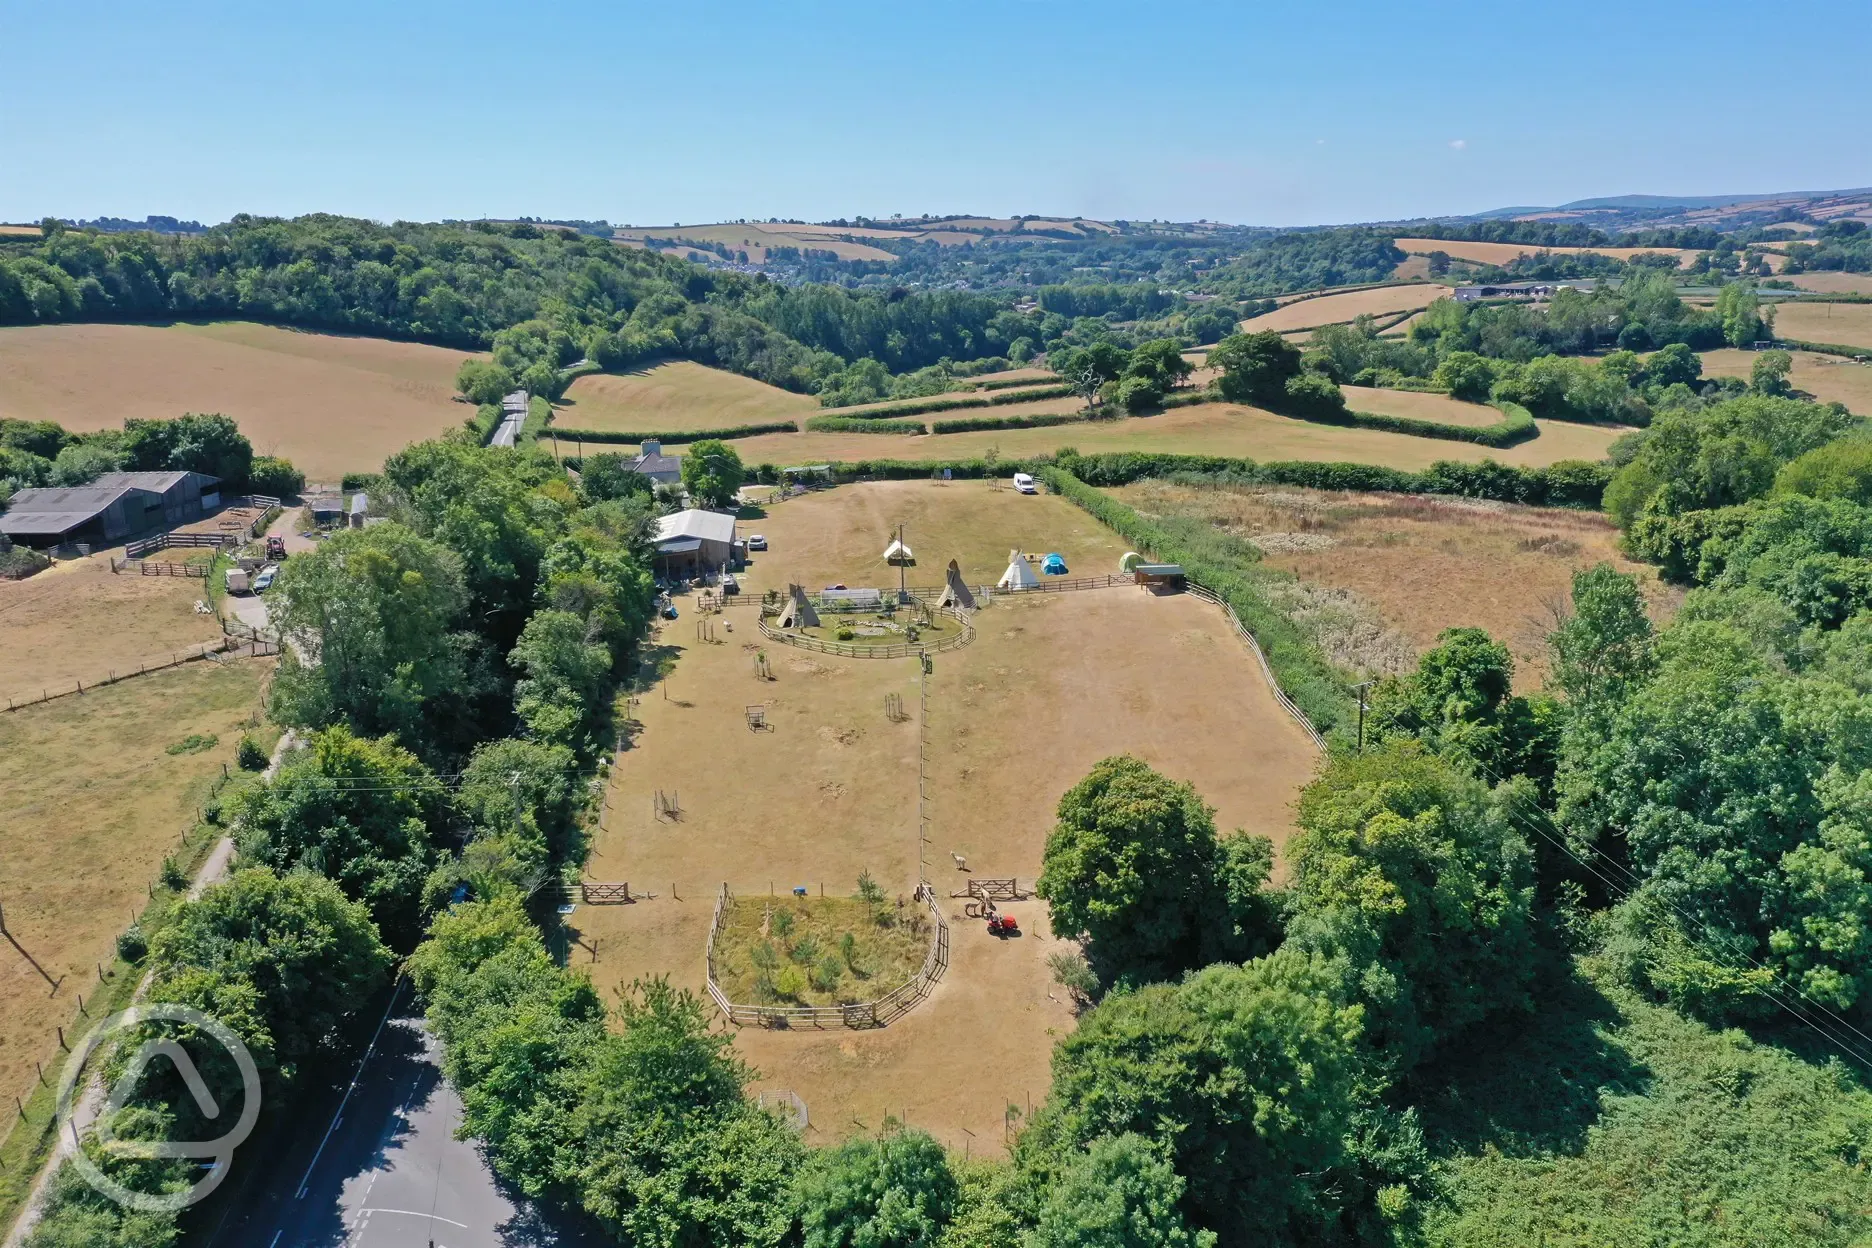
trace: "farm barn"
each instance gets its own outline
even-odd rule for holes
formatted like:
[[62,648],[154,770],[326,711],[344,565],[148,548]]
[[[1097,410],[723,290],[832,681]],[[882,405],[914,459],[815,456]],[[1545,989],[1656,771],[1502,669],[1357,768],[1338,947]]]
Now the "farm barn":
[[734,558],[735,520],[733,515],[697,509],[688,509],[659,519],[656,543],[658,571],[665,575],[682,575],[721,569],[729,565]]
[[17,542],[33,546],[51,546],[69,541],[105,546],[152,528],[175,526],[196,520],[219,506],[218,478],[193,472],[122,472],[103,474],[88,486],[31,488],[18,491],[5,515],[0,517],[0,532]]

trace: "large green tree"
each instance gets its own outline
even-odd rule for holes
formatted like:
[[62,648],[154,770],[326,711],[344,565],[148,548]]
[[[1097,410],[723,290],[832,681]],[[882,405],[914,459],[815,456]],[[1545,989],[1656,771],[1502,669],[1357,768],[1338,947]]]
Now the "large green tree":
[[934,1248],[957,1206],[958,1185],[942,1146],[926,1132],[898,1127],[875,1138],[861,1138],[809,1154],[795,1181],[795,1200],[804,1248]]
[[724,508],[732,505],[745,478],[744,468],[738,453],[727,443],[716,439],[706,439],[690,444],[681,458],[682,484],[699,506],[714,508]]
[[1232,939],[1240,939],[1235,956],[1249,956],[1268,947],[1272,915],[1259,910],[1259,887],[1271,865],[1271,854],[1262,858],[1251,839],[1226,854],[1217,837],[1212,813],[1189,784],[1171,781],[1135,757],[1117,756],[1103,760],[1059,801],[1056,826],[1047,841],[1036,892],[1050,903],[1054,932],[1087,943],[1088,959],[1105,983],[1168,979],[1201,964]]
[[412,949],[422,929],[423,883],[441,856],[433,834],[443,823],[447,793],[431,771],[390,738],[365,739],[338,725],[317,733],[306,751],[291,758],[272,781],[239,795],[232,807],[241,859],[282,873],[304,869],[334,880],[349,898],[366,904],[380,930],[395,948]]
[[460,559],[451,551],[393,522],[340,533],[284,565],[269,597],[270,619],[286,642],[271,697],[271,711],[283,723],[309,728],[343,722],[370,736],[396,730],[407,741],[427,740],[433,721],[426,721],[425,707],[457,689],[465,672],[462,649],[451,633],[466,603]]
[[1321,1231],[1371,1195],[1362,1191],[1350,1142],[1362,1097],[1361,1008],[1338,1003],[1338,973],[1321,960],[1284,950],[1244,965],[1214,965],[1175,985],[1157,984],[1109,995],[1055,1048],[1050,1098],[1017,1144],[1017,1160],[1044,1186],[1083,1182],[1078,1154],[1102,1138],[1134,1133],[1162,1145],[1187,1184],[1180,1206],[1191,1225],[1217,1232],[1224,1243],[1284,1245],[1320,1242]]
[[1057,1177],[1048,1192],[1027,1248],[1212,1248],[1218,1237],[1211,1231],[1190,1232],[1179,1205],[1187,1185],[1165,1155],[1163,1147],[1135,1133],[1098,1138]]
[[1285,850],[1293,872],[1289,942],[1344,961],[1356,996],[1369,1010],[1369,1037],[1374,1047],[1396,1070],[1406,1071],[1431,1054],[1440,1043],[1491,1016],[1527,1008],[1534,965],[1532,852],[1503,802],[1492,802],[1486,787],[1412,741],[1396,741],[1367,754],[1336,759],[1302,793],[1296,818],[1300,828]]

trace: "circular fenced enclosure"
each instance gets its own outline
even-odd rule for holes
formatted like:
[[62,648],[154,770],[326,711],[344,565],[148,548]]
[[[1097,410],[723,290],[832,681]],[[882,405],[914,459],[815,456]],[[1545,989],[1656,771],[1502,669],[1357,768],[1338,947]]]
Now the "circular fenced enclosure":
[[966,609],[929,606],[925,599],[913,599],[911,603],[898,605],[887,602],[877,609],[847,609],[818,603],[809,623],[788,625],[789,616],[781,613],[770,619],[766,606],[757,624],[763,637],[797,647],[846,657],[869,658],[898,658],[952,650],[968,644],[974,639],[974,628]]
[[719,1010],[731,1023],[782,1028],[797,1026],[866,1028],[886,1026],[921,1001],[949,966],[950,933],[932,889],[921,884],[910,898],[889,898],[874,886],[854,898],[786,895],[735,896],[725,883],[718,895],[707,944],[707,990]]

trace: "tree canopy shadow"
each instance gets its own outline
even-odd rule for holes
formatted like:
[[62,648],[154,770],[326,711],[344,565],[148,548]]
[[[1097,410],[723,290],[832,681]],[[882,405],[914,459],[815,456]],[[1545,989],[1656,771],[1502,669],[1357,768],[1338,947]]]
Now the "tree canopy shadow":
[[1420,1109],[1427,1141],[1436,1153],[1475,1152],[1490,1146],[1512,1156],[1579,1152],[1599,1116],[1606,1095],[1642,1093],[1651,1081],[1651,1073],[1605,1035],[1622,1020],[1617,1006],[1568,964],[1549,968],[1536,988],[1533,1012],[1480,1028],[1451,1043],[1436,1060],[1413,1077],[1413,1099]]

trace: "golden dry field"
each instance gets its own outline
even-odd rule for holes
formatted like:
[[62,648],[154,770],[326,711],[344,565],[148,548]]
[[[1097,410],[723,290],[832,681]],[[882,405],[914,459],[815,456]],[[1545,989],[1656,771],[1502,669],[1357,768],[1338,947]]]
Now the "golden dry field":
[[[1310,741],[1281,709],[1216,607],[1184,595],[1160,597],[1130,587],[997,599],[974,614],[975,642],[936,656],[929,684],[930,874],[952,932],[952,964],[930,998],[879,1031],[735,1029],[736,1048],[760,1073],[756,1088],[790,1088],[808,1103],[813,1144],[877,1129],[887,1114],[928,1129],[953,1148],[1000,1153],[1004,1110],[1044,1096],[1052,1044],[1074,1025],[1067,994],[1051,982],[1045,955],[1057,948],[1038,899],[1007,904],[1024,934],[996,940],[952,898],[970,873],[1033,882],[1058,797],[1102,757],[1127,750],[1197,786],[1225,829],[1243,827],[1285,840],[1292,800],[1318,764]],[[810,897],[850,895],[860,871],[869,871],[895,900],[915,886],[920,693],[917,661],[841,659],[759,640],[751,604],[712,618],[716,644],[697,638],[686,598],[677,598],[683,617],[663,625],[657,652],[667,674],[640,698],[631,746],[619,756],[590,872],[594,879],[631,880],[636,905],[579,908],[571,920],[600,990],[655,972],[699,991],[708,923],[720,884],[756,908],[800,885]],[[1017,495],[982,482],[898,482],[842,487],[786,501],[741,527],[767,535],[772,549],[755,557],[743,602],[771,583],[894,584],[879,557],[891,525],[903,519],[920,562],[910,579],[930,585],[953,557],[972,581],[998,576],[1010,545],[1065,554],[1076,575],[1114,567],[1123,543],[1062,498]],[[676,789],[683,812],[678,823],[654,818],[651,795]],[[772,731],[749,732],[744,708],[764,704]],[[883,711],[886,694],[901,696],[910,720],[894,723]],[[775,679],[755,679],[752,651],[766,650]]]
[[1655,616],[1663,619],[1681,600],[1681,592],[1659,583],[1653,569],[1628,561],[1618,550],[1618,532],[1602,514],[1566,509],[1525,507],[1477,500],[1309,490],[1290,487],[1195,488],[1148,480],[1110,492],[1145,513],[1196,515],[1263,548],[1266,566],[1295,573],[1304,583],[1288,606],[1297,619],[1314,627],[1323,648],[1341,665],[1377,674],[1407,669],[1448,627],[1478,626],[1509,646],[1517,661],[1517,688],[1537,688],[1546,672],[1545,634],[1552,626],[1552,604],[1566,599],[1573,571],[1604,561],[1638,576]]
[[107,555],[98,555],[60,563],[21,581],[0,581],[0,699],[19,701],[87,684],[171,661],[178,652],[220,639],[221,630],[215,616],[195,614],[193,606],[205,593],[202,579],[111,573]]
[[[1811,394],[1820,401],[1844,403],[1855,414],[1872,416],[1872,367],[1837,356],[1803,351],[1792,351],[1794,363],[1789,380],[1797,390]],[[1736,348],[1702,352],[1701,358],[1705,375],[1748,378],[1754,363],[1761,357],[1757,353]]]
[[[114,939],[142,909],[165,856],[175,851],[214,778],[234,757],[236,744],[257,708],[262,678],[272,659],[196,663],[0,715],[0,812],[0,878],[11,941],[0,941],[0,1102],[26,1095],[35,1080],[34,1060],[51,1064],[58,1051],[54,1027],[73,1028],[76,993],[91,995],[99,965],[115,960]],[[218,743],[201,752],[167,753],[169,747],[192,735],[215,736]],[[54,995],[45,975],[61,984]]]
[[802,418],[822,411],[815,398],[794,393],[730,372],[680,360],[660,363],[623,374],[590,374],[576,379],[555,411],[554,426],[601,430],[702,430]]
[[[1058,426],[936,435],[825,433],[772,434],[737,440],[734,444],[744,463],[786,466],[868,459],[939,461],[975,457],[994,449],[1003,459],[1043,454],[1069,446],[1082,452],[1145,451],[1246,457],[1261,460],[1320,460],[1371,463],[1418,471],[1439,460],[1478,462],[1486,458],[1530,468],[1565,459],[1599,460],[1625,428],[1558,423],[1542,424],[1540,436],[1502,450],[1470,443],[1309,422],[1235,404],[1211,403],[1169,410],[1157,415]],[[976,408],[922,418],[976,414]]]
[[1450,293],[1449,287],[1430,283],[1364,289],[1341,294],[1330,294],[1286,303],[1271,312],[1240,322],[1243,333],[1270,330],[1286,332],[1354,321],[1360,315],[1378,315],[1422,308]]
[[387,456],[416,441],[432,438],[472,416],[474,408],[454,401],[454,375],[467,353],[419,344],[308,332],[241,322],[172,325],[68,324],[0,329],[0,417],[53,420],[76,432],[118,427],[127,418],[171,418],[187,412],[222,413],[235,419],[258,453],[288,457],[313,481],[335,482],[346,471],[376,471]]
[[1485,427],[1499,423],[1504,418],[1501,410],[1487,405],[1460,401],[1446,395],[1346,385],[1342,387],[1347,407],[1353,410],[1473,427]]
[[1777,337],[1864,348],[1872,352],[1872,304],[1786,302],[1776,305],[1775,332]]
[[1821,271],[1796,274],[1788,278],[1796,287],[1816,292],[1850,294],[1872,294],[1872,274]]
[[1415,238],[1396,238],[1395,245],[1409,253],[1424,254],[1440,250],[1454,258],[1485,264],[1504,264],[1518,257],[1544,251],[1559,254],[1595,253],[1625,260],[1640,254],[1666,254],[1676,256],[1680,265],[1700,253],[1695,250],[1674,248],[1562,247],[1541,248],[1522,244],[1459,241]]

